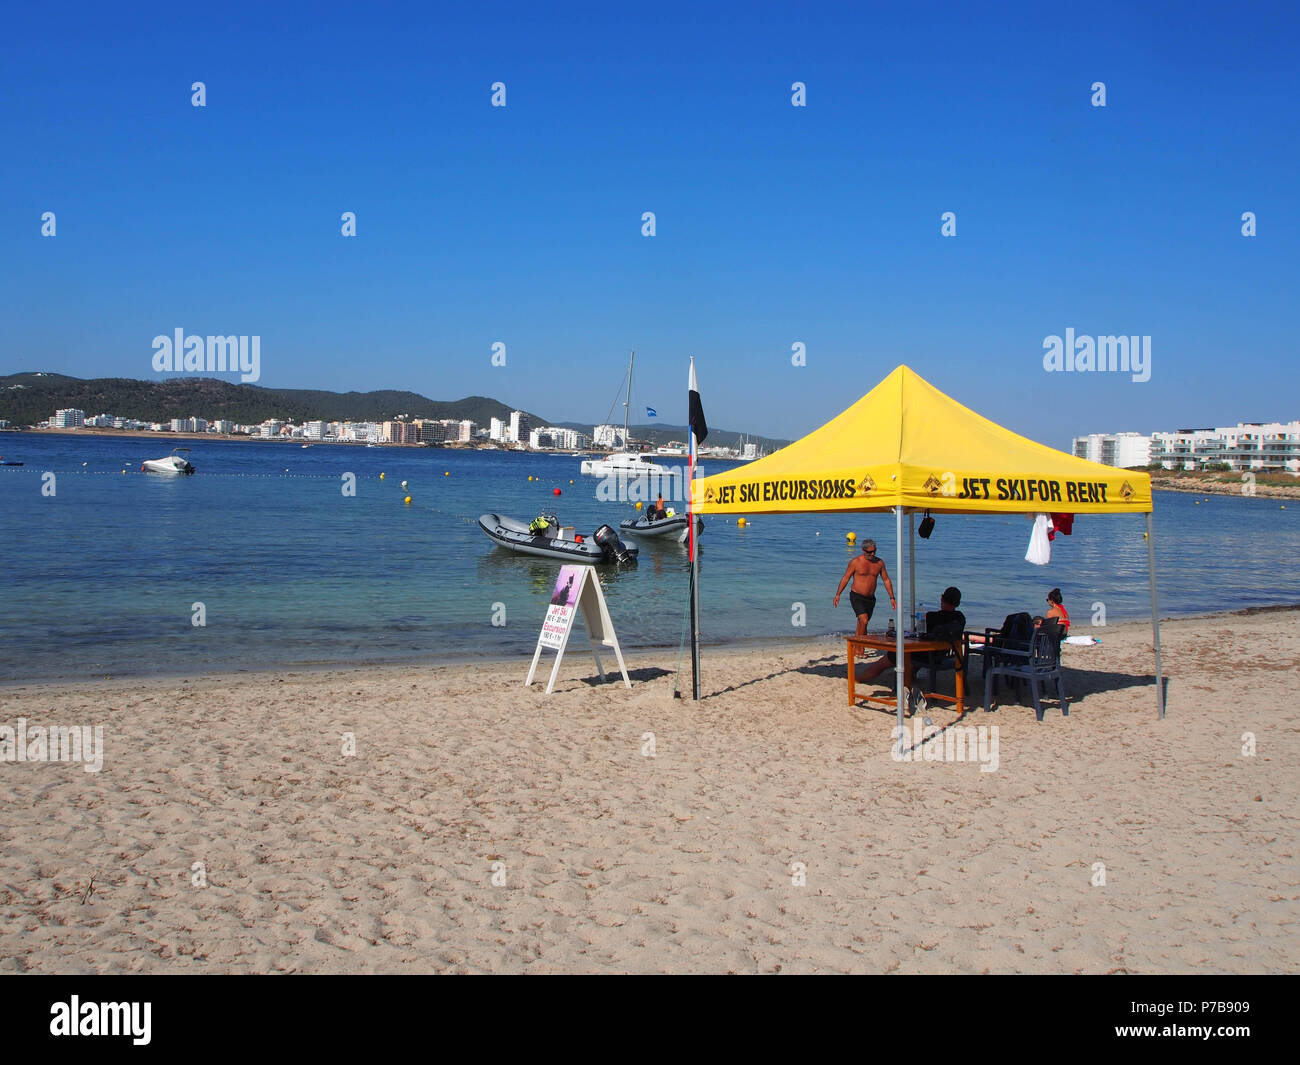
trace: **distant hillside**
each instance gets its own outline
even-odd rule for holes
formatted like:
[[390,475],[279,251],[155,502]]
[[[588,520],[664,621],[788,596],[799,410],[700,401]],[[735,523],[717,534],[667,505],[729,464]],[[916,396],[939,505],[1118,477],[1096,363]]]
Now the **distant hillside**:
[[[383,421],[398,417],[471,420],[485,427],[494,416],[508,422],[512,407],[488,397],[473,396],[453,401],[436,401],[414,392],[390,390],[339,393],[317,390],[266,388],[208,377],[175,378],[152,381],[121,378],[81,379],[56,373],[26,373],[0,376],[0,418],[20,427],[45,421],[58,409],[75,408],[90,416],[105,413],[138,420],[164,422],[177,418],[200,417],[209,421],[227,419],[238,424],[257,424],[272,418],[286,422],[325,421]],[[687,440],[686,426],[656,424],[630,426],[631,437],[658,445]],[[713,428],[708,437],[708,446],[737,446],[741,433]],[[556,424],[591,434],[594,423],[554,423],[529,412],[532,426]],[[769,453],[787,443],[753,436],[748,438]]]
[[256,424],[271,418],[287,421],[381,421],[404,415],[411,417],[468,419],[486,425],[493,416],[508,420],[512,408],[498,401],[475,396],[453,401],[435,401],[414,392],[389,390],[340,393],[316,390],[274,389],[204,377],[147,381],[119,378],[85,380],[57,374],[23,373],[0,377],[0,418],[17,425],[31,425],[49,418],[56,409],[77,408],[89,415],[104,413],[141,420],[158,421],[195,416],[211,420],[226,419],[242,424]]

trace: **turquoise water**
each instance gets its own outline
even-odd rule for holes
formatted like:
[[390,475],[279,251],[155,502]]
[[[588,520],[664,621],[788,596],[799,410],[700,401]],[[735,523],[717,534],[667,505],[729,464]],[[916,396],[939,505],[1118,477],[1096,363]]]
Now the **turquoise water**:
[[[199,472],[188,479],[139,474],[140,460],[166,454],[170,442],[138,439],[0,433],[0,454],[26,466],[0,468],[0,537],[6,549],[0,600],[0,679],[257,669],[271,666],[528,656],[535,644],[558,565],[508,554],[490,544],[472,521],[488,509],[525,518],[549,508],[582,533],[634,514],[631,504],[597,502],[594,479],[580,477],[577,457],[274,443],[193,441],[190,457]],[[1058,537],[1048,568],[1024,562],[1030,524],[1021,517],[939,517],[932,539],[918,542],[918,599],[933,607],[946,584],[959,585],[971,624],[997,624],[1011,610],[1043,611],[1046,590],[1060,585],[1077,626],[1087,624],[1101,602],[1109,622],[1150,616],[1142,518],[1081,517],[1071,537]],[[830,601],[853,548],[844,542],[847,530],[874,537],[893,571],[892,515],[829,516],[753,517],[744,530],[723,519],[708,519],[701,552],[702,633],[706,644],[834,633],[853,628],[847,594],[835,610]],[[1300,603],[1300,503],[1283,510],[1277,500],[1157,493],[1156,519],[1162,615]],[[638,568],[600,571],[611,613],[624,647],[678,646],[686,598],[685,548],[643,540]],[[356,475],[356,497],[340,492],[346,471]],[[41,495],[46,471],[55,473],[55,496]],[[889,615],[883,595],[872,628],[882,628]],[[194,603],[203,603],[206,625],[193,626]]]

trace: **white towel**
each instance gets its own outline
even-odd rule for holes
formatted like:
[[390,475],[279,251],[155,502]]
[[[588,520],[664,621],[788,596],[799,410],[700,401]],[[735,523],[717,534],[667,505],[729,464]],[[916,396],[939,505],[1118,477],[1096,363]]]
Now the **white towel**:
[[1026,556],[1026,561],[1036,565],[1047,565],[1050,561],[1051,548],[1048,536],[1048,516],[1044,514],[1036,514],[1034,518],[1034,523]]

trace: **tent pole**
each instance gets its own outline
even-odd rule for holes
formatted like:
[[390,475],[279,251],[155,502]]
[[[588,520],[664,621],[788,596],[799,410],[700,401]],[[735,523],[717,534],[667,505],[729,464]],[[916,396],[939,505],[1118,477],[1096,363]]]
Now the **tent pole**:
[[916,526],[914,510],[909,510],[909,570],[910,574],[908,603],[909,607],[908,616],[910,621],[916,617],[916,606],[915,591],[916,575],[915,552],[915,536]]
[[[904,730],[904,672],[905,668],[904,647],[904,633],[905,627],[902,617],[895,617],[896,638],[896,655],[895,670],[896,676],[897,722],[900,750],[903,742]],[[895,508],[896,522],[896,534],[897,576],[900,581],[904,579],[903,556],[903,507],[900,505]],[[904,601],[900,594],[895,601],[900,604]]]
[[701,699],[700,665],[698,558],[698,546],[696,538],[696,520],[693,507],[696,441],[693,428],[690,435],[689,478],[687,487],[688,511],[690,579],[690,613],[692,680],[692,698],[696,701]]
[[1146,521],[1150,583],[1150,591],[1153,627],[1158,716],[1160,720],[1164,720],[1166,710],[1162,666],[1154,545],[1153,514],[1149,511],[1146,516]]

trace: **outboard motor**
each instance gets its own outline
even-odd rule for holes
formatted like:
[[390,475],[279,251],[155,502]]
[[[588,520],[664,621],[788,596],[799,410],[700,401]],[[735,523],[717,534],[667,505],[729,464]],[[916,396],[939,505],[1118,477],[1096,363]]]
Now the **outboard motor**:
[[593,535],[594,541],[601,547],[606,559],[620,564],[624,564],[635,561],[635,557],[630,553],[612,528],[608,525],[601,525]]

